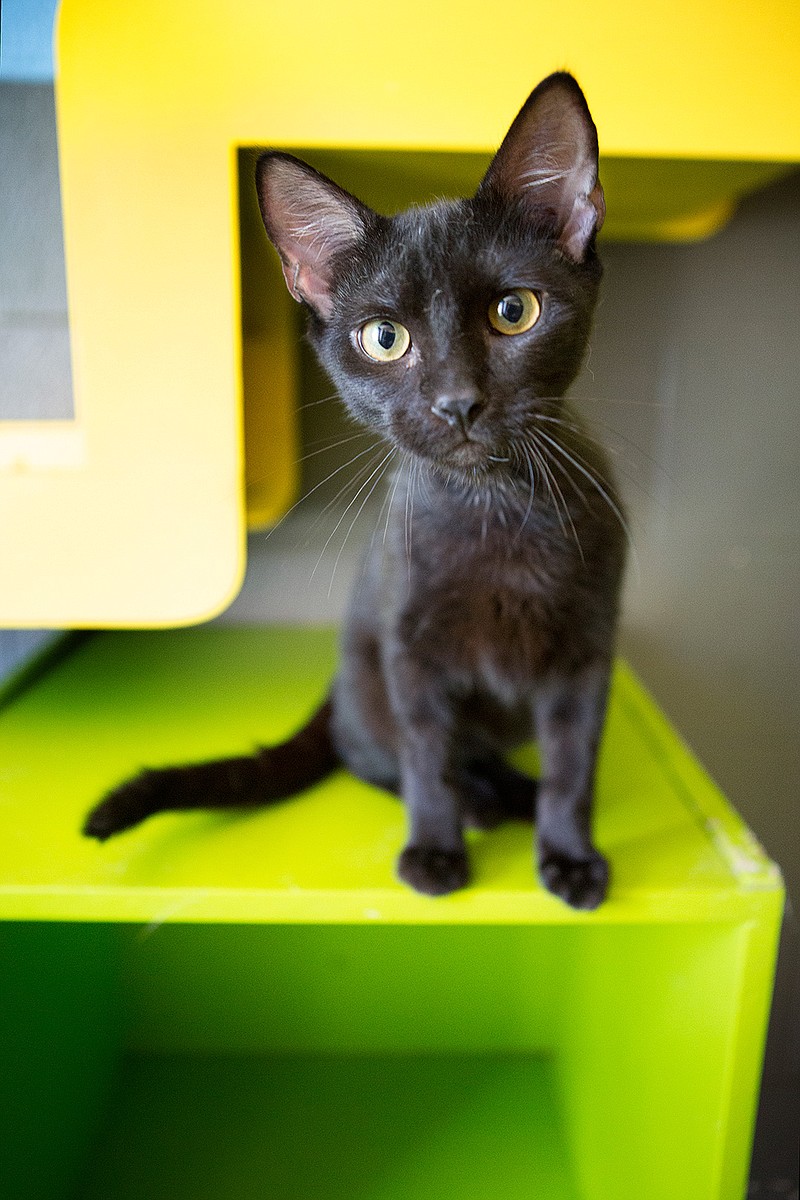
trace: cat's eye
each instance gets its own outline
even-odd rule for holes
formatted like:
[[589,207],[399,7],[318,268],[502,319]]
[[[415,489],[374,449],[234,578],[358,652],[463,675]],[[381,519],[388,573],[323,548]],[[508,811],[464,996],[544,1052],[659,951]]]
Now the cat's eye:
[[407,329],[400,323],[385,318],[374,319],[366,323],[358,330],[357,339],[360,347],[367,356],[375,361],[385,363],[396,361],[405,355],[411,343],[410,335]]
[[493,301],[489,308],[489,320],[494,329],[503,334],[510,335],[523,333],[532,328],[539,318],[541,311],[541,304],[535,293],[526,288],[518,288],[505,294],[498,299]]

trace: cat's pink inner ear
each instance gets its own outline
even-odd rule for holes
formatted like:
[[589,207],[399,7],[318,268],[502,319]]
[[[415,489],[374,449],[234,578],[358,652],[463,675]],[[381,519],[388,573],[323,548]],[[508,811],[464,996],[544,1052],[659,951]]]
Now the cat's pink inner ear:
[[560,233],[559,242],[565,253],[576,262],[582,259],[590,239],[602,226],[605,216],[605,203],[603,189],[598,179],[590,194],[576,196],[572,210]]
[[543,81],[532,93],[516,118],[489,168],[483,184],[519,201],[532,210],[547,210],[556,217],[560,247],[576,262],[582,259],[593,236],[601,227],[605,214],[603,190],[598,178],[598,154],[597,133],[581,89],[572,77],[564,73],[556,73]]
[[325,320],[332,315],[332,262],[339,253],[354,246],[363,235],[365,227],[362,205],[337,185],[298,160],[278,154],[264,156],[257,166],[257,187],[262,216],[267,233],[278,251],[287,287],[296,300],[306,303]]

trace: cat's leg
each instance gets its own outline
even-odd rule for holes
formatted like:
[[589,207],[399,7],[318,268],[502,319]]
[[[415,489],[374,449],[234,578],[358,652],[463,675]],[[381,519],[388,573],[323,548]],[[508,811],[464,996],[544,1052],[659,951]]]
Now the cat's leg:
[[513,820],[530,822],[534,819],[538,786],[536,781],[508,764],[499,753],[468,761],[459,774],[459,788],[462,794],[462,808],[467,826],[481,830],[490,830],[507,821]]
[[333,709],[332,728],[334,741],[341,760],[352,773],[366,782],[398,795],[401,787],[395,719],[388,699],[377,640],[369,628],[351,623],[345,634],[341,664],[333,689]]
[[[401,771],[397,722],[388,695],[380,648],[375,631],[361,613],[352,614],[345,632],[340,670],[334,685],[332,730],[337,753],[351,772],[365,781],[397,795],[402,793]],[[457,790],[463,820],[472,827],[487,830],[509,820],[533,821],[537,782],[508,765],[491,739],[477,736],[476,741],[487,744],[467,761],[451,765],[449,775]]]
[[591,815],[597,751],[605,713],[609,675],[609,663],[595,662],[573,677],[546,680],[535,692],[534,709],[537,734],[543,760],[543,773],[538,789],[536,813],[539,872],[544,885],[574,908],[595,909],[605,897],[609,878],[608,863],[591,841]]
[[396,724],[387,693],[380,643],[381,632],[380,601],[382,586],[383,544],[373,544],[367,552],[360,575],[352,592],[342,631],[339,667],[333,689],[332,733],[338,754],[347,768],[360,779],[398,795],[400,791],[400,771],[397,750]]
[[398,861],[398,876],[417,891],[430,895],[443,895],[465,886],[470,876],[463,835],[462,795],[459,786],[459,765],[454,754],[456,718],[441,672],[429,669],[404,649],[394,647],[387,662],[387,684],[397,725],[401,789],[408,816],[408,839]]

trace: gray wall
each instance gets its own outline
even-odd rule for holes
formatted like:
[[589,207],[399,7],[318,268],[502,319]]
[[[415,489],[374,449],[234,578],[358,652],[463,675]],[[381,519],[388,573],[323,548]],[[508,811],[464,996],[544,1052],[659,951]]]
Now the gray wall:
[[731,225],[711,241],[691,247],[608,246],[605,294],[590,362],[594,375],[581,380],[580,395],[606,398],[598,410],[616,432],[618,459],[632,517],[640,570],[630,570],[621,648],[711,773],[784,870],[789,896],[780,956],[756,1163],[779,1162],[796,1187],[800,1058],[800,999],[797,907],[800,896],[800,754],[800,673],[798,669],[800,552],[800,172],[743,203]]
[[[71,418],[73,411],[66,299],[53,94],[52,86],[0,83],[0,419]],[[50,631],[0,631],[0,685],[54,638]]]
[[52,86],[0,83],[0,418],[70,418],[73,413],[60,203],[57,182],[57,153]]
[[797,666],[800,581],[800,322],[800,173],[744,203],[731,225],[714,239],[692,248],[608,246],[606,289],[590,363],[595,377],[582,380],[581,395],[607,397],[599,410],[621,435],[619,458],[634,524],[640,568],[629,572],[623,648],[714,776],[747,817],[783,867],[794,896],[800,885],[800,824],[798,810],[800,679]]

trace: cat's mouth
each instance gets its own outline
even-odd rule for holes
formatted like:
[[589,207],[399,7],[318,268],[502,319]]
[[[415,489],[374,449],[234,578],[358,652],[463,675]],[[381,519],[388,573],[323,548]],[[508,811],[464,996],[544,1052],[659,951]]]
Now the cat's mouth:
[[450,450],[447,456],[454,464],[468,466],[476,466],[483,463],[487,457],[487,448],[481,443],[466,436],[462,441]]
[[475,473],[486,474],[503,470],[511,461],[507,448],[496,440],[480,437],[479,431],[433,430],[413,426],[396,430],[395,437],[397,444],[411,453],[445,470],[474,477]]
[[467,469],[481,468],[485,470],[500,468],[503,464],[507,464],[510,460],[502,451],[467,435],[463,440],[448,449],[441,457],[445,464],[454,468]]

